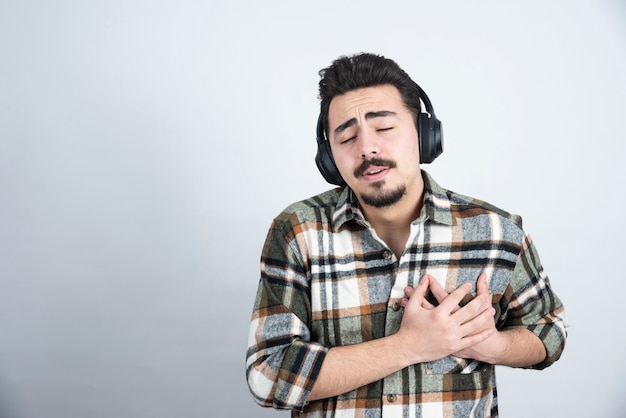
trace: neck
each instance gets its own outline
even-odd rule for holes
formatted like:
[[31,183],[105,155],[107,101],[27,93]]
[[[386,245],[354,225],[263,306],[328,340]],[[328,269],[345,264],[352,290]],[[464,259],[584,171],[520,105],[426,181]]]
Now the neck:
[[410,232],[410,226],[413,221],[418,218],[422,207],[424,186],[422,181],[418,184],[411,188],[407,188],[407,192],[400,201],[391,206],[382,208],[377,208],[365,205],[361,202],[361,206],[365,217],[370,223],[380,238],[389,246],[399,259],[403,252]]

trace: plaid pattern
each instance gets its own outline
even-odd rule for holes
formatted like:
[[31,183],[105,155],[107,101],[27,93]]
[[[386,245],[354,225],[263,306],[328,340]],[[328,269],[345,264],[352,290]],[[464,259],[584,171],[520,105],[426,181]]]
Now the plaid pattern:
[[474,283],[481,272],[487,272],[497,329],[523,327],[535,333],[545,345],[547,358],[532,368],[543,369],[560,358],[566,339],[562,303],[551,289],[530,237],[522,230],[521,219],[483,202],[448,191],[437,185],[424,171],[425,191],[421,216],[412,223],[409,244],[399,260],[377,236],[363,216],[355,196],[349,188],[335,189],[290,206],[275,219],[268,234],[261,258],[261,277],[251,322],[246,363],[248,384],[255,400],[263,406],[292,410],[292,416],[323,417],[493,417],[498,415],[494,366],[474,360],[449,357],[408,367],[383,379],[340,396],[308,403],[307,399],[329,347],[354,344],[390,335],[398,331],[403,313],[400,303],[405,285],[415,286],[426,272],[436,278],[449,292],[466,282]]

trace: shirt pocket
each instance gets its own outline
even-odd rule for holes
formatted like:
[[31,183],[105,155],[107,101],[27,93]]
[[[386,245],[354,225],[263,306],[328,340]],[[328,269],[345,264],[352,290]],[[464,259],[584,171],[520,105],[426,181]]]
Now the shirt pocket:
[[423,364],[425,374],[441,375],[442,374],[469,374],[483,371],[490,366],[486,363],[472,359],[466,359],[450,355],[448,356],[437,360],[424,363]]

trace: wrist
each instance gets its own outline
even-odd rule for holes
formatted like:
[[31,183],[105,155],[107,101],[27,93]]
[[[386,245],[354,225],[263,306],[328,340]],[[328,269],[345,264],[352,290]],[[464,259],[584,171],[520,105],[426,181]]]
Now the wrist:
[[501,332],[496,330],[485,342],[484,346],[488,349],[484,351],[484,358],[479,360],[493,365],[497,364],[501,364],[505,354],[508,349],[508,341],[505,335]]
[[418,354],[420,350],[417,348],[414,340],[400,330],[396,333],[388,337],[387,337],[392,348],[392,352],[397,353],[399,363],[398,365],[400,369],[406,368],[407,367],[424,361]]

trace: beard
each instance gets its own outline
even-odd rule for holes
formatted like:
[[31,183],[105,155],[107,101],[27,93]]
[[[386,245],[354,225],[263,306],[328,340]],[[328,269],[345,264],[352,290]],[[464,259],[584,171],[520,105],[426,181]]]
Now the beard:
[[365,193],[360,195],[363,204],[377,208],[383,208],[392,206],[400,201],[406,192],[406,186],[401,185],[392,190],[382,190],[384,182],[379,182],[371,185],[377,190],[372,193]]
[[[375,189],[373,193],[365,193],[360,196],[364,204],[377,208],[382,208],[391,206],[399,202],[406,192],[406,185],[401,185],[392,190],[382,190],[385,184],[384,180],[372,184],[371,186]],[[368,160],[364,160],[354,172],[354,177],[359,177],[372,165],[391,168],[395,168],[396,164],[394,161],[375,157]]]

